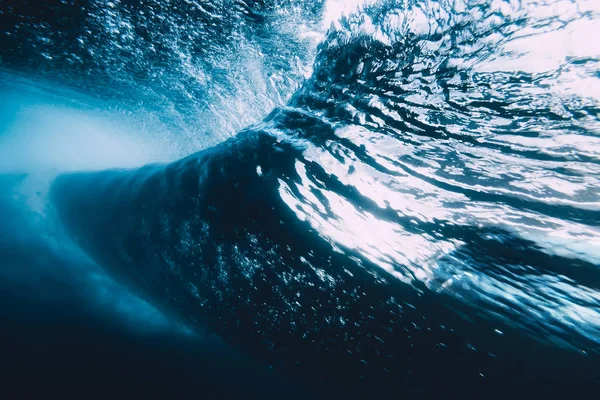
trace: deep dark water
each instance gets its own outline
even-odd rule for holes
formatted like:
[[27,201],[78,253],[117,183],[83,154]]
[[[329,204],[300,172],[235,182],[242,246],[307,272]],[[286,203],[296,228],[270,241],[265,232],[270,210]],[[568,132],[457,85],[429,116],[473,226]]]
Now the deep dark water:
[[[0,368],[3,396],[10,398],[33,398],[58,396],[62,398],[95,398],[135,396],[220,399],[225,398],[306,398],[311,392],[280,375],[264,364],[254,361],[234,350],[212,335],[192,334],[169,322],[150,306],[123,293],[123,289],[106,280],[93,264],[64,253],[49,241],[41,239],[39,227],[32,226],[28,210],[23,210],[21,204],[3,195],[0,199],[2,221],[16,223],[18,227],[2,224],[0,254],[4,271],[0,276],[0,316],[2,320],[0,339],[3,364]],[[24,176],[4,176],[1,181],[2,193],[10,193]]]
[[[0,242],[3,375],[1,388],[17,398],[49,394],[205,398],[596,398],[600,388],[600,84],[600,48],[589,38],[600,32],[600,10],[594,1],[375,1],[339,16],[345,2],[151,1],[106,1],[8,4],[1,13],[6,41],[2,49],[0,128]],[[79,15],[75,24],[64,15]]]
[[90,317],[90,310],[77,308],[73,305],[78,299],[67,298],[50,306],[46,303],[29,304],[26,298],[2,294],[1,313],[5,327],[1,333],[3,360],[2,373],[3,395],[13,398],[37,398],[41,396],[59,396],[65,398],[88,398],[136,396],[219,399],[224,398],[305,398],[306,389],[276,375],[265,366],[242,357],[221,344],[208,344],[167,334],[135,335],[124,332],[121,326],[111,326],[111,320]]

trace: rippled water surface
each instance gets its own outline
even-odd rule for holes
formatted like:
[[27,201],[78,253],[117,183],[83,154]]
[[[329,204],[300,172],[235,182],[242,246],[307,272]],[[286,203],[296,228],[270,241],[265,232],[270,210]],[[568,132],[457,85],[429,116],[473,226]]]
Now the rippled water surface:
[[[594,398],[600,387],[600,40],[600,2],[594,0],[314,1],[62,1],[47,2],[7,1],[1,5],[0,135],[1,209],[5,221],[0,246],[6,265],[2,277],[2,293],[36,299],[38,312],[86,298],[81,317],[128,335],[142,335],[157,351],[154,362],[178,365],[182,372],[165,380],[165,394],[173,378],[183,399],[196,389],[185,376],[214,368],[230,378],[207,396],[240,397],[224,387],[272,387],[273,393],[250,392],[255,397],[301,395],[331,398],[381,395],[402,398],[466,397],[471,398]],[[160,351],[162,342],[198,351],[193,363]],[[6,341],[31,329],[16,309]],[[131,347],[108,333],[96,339],[108,348]],[[23,365],[15,374],[31,374],[30,355],[14,355]],[[62,290],[52,289],[40,276],[63,282]],[[50,322],[47,329],[69,332],[68,324]],[[236,372],[216,363],[223,353]],[[115,387],[135,385],[112,378]],[[169,374],[144,372],[154,380]],[[67,354],[77,347],[61,346]]]
[[[330,240],[356,250],[399,279],[422,282],[431,290],[451,294],[535,331],[557,338],[574,330],[595,343],[600,338],[597,281],[600,243],[598,233],[600,188],[599,153],[599,47],[586,38],[599,31],[592,4],[579,3],[477,2],[462,4],[455,2],[433,2],[389,9],[387,4],[373,6],[372,11],[346,19],[321,47],[314,76],[291,101],[293,117],[319,120],[326,134],[296,130],[295,134],[307,142],[307,163],[296,165],[302,180],[296,184],[303,195],[286,197],[288,203]],[[307,172],[312,162],[368,203],[363,205],[333,190]]]

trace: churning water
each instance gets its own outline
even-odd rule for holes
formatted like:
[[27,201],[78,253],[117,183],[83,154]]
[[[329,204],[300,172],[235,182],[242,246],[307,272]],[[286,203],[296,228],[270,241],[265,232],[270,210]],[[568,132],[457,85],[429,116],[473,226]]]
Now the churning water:
[[[432,398],[442,396],[474,398],[594,398],[600,388],[600,40],[600,2],[593,0],[283,1],[63,1],[41,5],[22,1],[2,2],[0,169],[2,173],[2,289],[10,324],[5,343],[32,329],[36,313],[77,308],[78,318],[120,332],[95,335],[92,341],[116,352],[108,359],[84,346],[62,343],[61,353],[88,352],[81,363],[116,365],[124,357],[141,357],[140,341],[154,350],[153,365],[176,364],[178,373],[148,370],[148,360],[131,363],[131,380],[95,370],[78,374],[90,386],[101,380],[108,388],[125,387],[137,393],[160,389],[177,397],[351,397]],[[16,351],[12,360],[22,366],[12,375],[43,373],[31,367],[35,355]],[[44,326],[56,335],[74,336],[60,312]],[[195,360],[155,349],[173,341]],[[48,390],[67,390],[52,377],[43,379]],[[36,303],[28,320],[18,311]],[[55,361],[68,374],[73,365]]]

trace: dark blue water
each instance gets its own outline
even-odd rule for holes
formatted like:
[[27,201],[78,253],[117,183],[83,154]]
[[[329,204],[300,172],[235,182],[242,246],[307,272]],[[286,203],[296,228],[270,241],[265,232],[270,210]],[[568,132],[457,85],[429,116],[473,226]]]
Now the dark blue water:
[[472,1],[274,2],[63,2],[39,6],[21,1],[4,7],[0,115],[2,302],[6,388],[23,393],[158,395],[178,398],[385,397],[402,398],[595,398],[600,385],[600,47],[590,38],[600,33],[600,8],[592,1]]

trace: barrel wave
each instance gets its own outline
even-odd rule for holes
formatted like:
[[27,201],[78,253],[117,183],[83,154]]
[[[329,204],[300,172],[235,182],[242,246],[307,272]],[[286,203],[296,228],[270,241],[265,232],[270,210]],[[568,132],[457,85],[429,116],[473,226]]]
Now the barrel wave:
[[[150,164],[137,168],[62,173],[52,181],[48,198],[49,208],[74,242],[114,278],[166,314],[197,330],[209,330],[227,343],[315,390],[322,398],[390,395],[400,398],[433,398],[441,395],[474,398],[589,397],[600,382],[597,372],[600,354],[600,47],[587,38],[600,31],[600,8],[592,1],[382,1],[366,3],[334,20],[316,49],[312,71],[293,94],[285,85],[278,86],[277,99],[256,96],[249,105],[277,106],[265,118],[232,135],[216,131],[212,138],[230,138],[175,161]],[[209,128],[229,130],[248,119],[242,114],[225,124],[226,116],[214,117]],[[291,81],[300,77],[297,65],[283,69]],[[309,7],[312,16],[328,7]],[[214,97],[198,94],[208,104]]]

